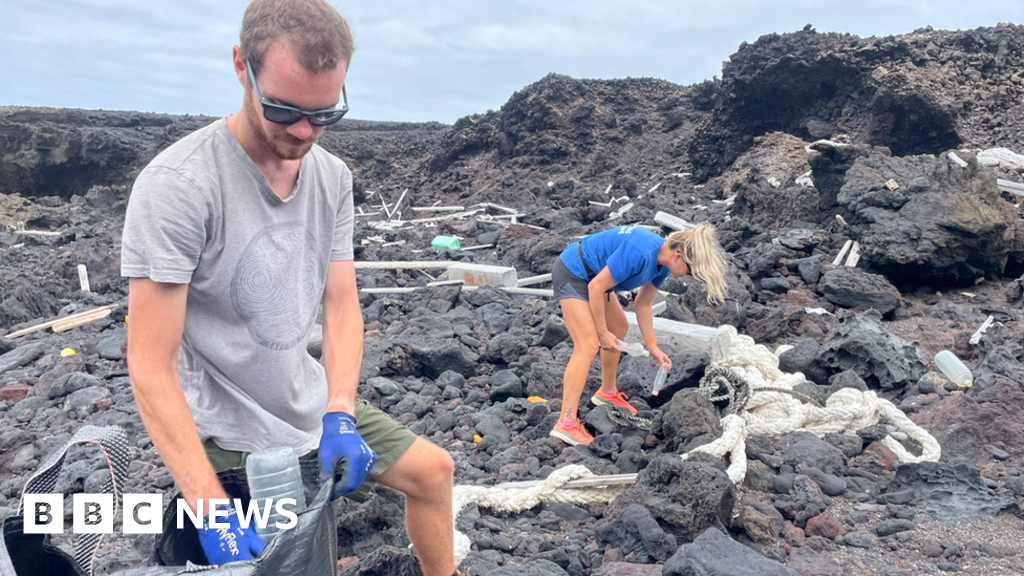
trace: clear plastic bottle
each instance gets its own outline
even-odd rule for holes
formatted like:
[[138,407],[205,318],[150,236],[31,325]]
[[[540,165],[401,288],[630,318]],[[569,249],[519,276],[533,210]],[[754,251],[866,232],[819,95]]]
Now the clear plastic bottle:
[[624,342],[620,340],[618,343],[620,350],[634,357],[646,357],[651,355],[649,353],[645,348],[643,344],[638,342]]
[[284,498],[294,498],[296,503],[294,508],[284,507],[296,513],[305,509],[305,501],[299,461],[293,449],[287,447],[264,450],[250,454],[246,460],[246,470],[251,499],[256,500],[261,511],[268,505],[267,500],[272,506],[266,528],[262,529],[256,526],[257,533],[267,544],[281,530],[276,525],[277,521],[287,522],[291,520],[277,512],[278,500]]
[[950,381],[959,386],[964,388],[972,386],[973,381],[973,375],[970,369],[954,354],[947,350],[943,350],[936,354],[934,361],[937,366],[941,371]]
[[667,377],[667,371],[664,366],[659,366],[658,370],[654,379],[652,387],[652,395],[657,396],[666,383]]

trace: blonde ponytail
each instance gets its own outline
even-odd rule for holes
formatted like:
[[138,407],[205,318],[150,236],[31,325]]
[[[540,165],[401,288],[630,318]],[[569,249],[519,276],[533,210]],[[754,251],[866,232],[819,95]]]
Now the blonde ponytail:
[[690,268],[691,275],[703,281],[707,287],[707,298],[709,303],[714,304],[724,301],[727,295],[727,286],[725,278],[726,268],[726,263],[723,250],[716,239],[714,226],[707,224],[701,224],[690,230],[673,232],[667,238],[670,248],[681,253],[685,261]]

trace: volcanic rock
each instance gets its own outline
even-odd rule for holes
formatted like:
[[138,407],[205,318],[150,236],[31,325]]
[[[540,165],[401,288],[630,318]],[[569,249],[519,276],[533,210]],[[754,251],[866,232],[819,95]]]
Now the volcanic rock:
[[822,363],[839,371],[852,369],[872,388],[892,388],[905,385],[909,382],[916,382],[926,370],[919,345],[910,343],[892,334],[881,324],[881,314],[873,310],[858,315],[841,309],[838,314],[839,323],[836,329],[823,344]]

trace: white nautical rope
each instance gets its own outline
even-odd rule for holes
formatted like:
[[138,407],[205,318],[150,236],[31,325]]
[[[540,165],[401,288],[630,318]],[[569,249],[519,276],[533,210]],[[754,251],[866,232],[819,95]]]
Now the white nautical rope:
[[[475,503],[480,507],[502,512],[516,512],[531,509],[543,502],[556,502],[576,504],[586,504],[610,501],[621,493],[627,487],[621,485],[593,488],[563,488],[566,483],[576,479],[596,476],[590,470],[581,465],[568,465],[554,471],[544,480],[533,486],[526,488],[504,488],[500,486],[483,486],[463,485],[455,486],[452,491],[452,501],[453,519],[457,519],[462,509],[470,503]],[[471,543],[468,537],[455,529],[453,535],[456,566],[469,555]]]
[[764,346],[755,344],[751,337],[738,335],[734,327],[727,326],[731,336],[730,356],[711,366],[727,369],[731,376],[744,382],[749,388],[749,399],[739,412],[721,418],[723,435],[715,441],[691,450],[683,459],[695,452],[704,452],[720,457],[731,457],[727,473],[734,483],[741,483],[746,473],[745,438],[749,435],[763,435],[775,438],[797,431],[807,431],[819,436],[832,432],[849,434],[876,423],[884,416],[922,445],[922,453],[915,456],[889,435],[881,441],[904,462],[938,461],[942,450],[934,437],[911,421],[906,414],[887,400],[880,398],[872,391],[863,392],[852,388],[840,389],[830,396],[824,408],[802,402],[791,394],[764,389],[769,388],[789,390],[806,379],[801,373],[789,374],[778,369],[779,359]]
[[[778,357],[762,345],[757,345],[751,337],[738,335],[734,327],[726,326],[731,336],[730,356],[708,367],[720,390],[705,392],[736,404],[732,411],[721,419],[723,435],[713,442],[696,448],[681,456],[684,460],[695,452],[705,452],[720,457],[730,456],[728,475],[735,484],[742,483],[746,473],[745,439],[752,434],[777,438],[794,431],[808,431],[820,436],[832,432],[849,434],[878,422],[884,416],[922,445],[922,454],[914,456],[894,439],[888,436],[881,441],[904,462],[938,461],[941,449],[937,441],[890,402],[870,391],[864,392],[851,388],[840,389],[830,396],[824,407],[802,402],[792,391],[795,385],[807,381],[801,373],[789,374],[778,369]],[[454,487],[452,493],[453,520],[471,502],[480,507],[503,512],[517,512],[530,509],[544,502],[583,504],[611,501],[627,488],[623,485],[566,489],[565,484],[573,480],[596,476],[583,465],[568,465],[551,473],[547,479],[527,488],[462,485]],[[467,536],[453,528],[454,557],[457,565],[470,554],[471,542]],[[742,382],[742,390],[730,389],[731,383],[721,380]]]

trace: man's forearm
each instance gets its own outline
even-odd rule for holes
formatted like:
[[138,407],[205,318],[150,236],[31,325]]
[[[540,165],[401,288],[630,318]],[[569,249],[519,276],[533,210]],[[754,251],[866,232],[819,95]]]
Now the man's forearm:
[[328,386],[328,412],[345,412],[354,415],[355,407],[355,399],[363,353],[363,331],[364,327],[361,313],[357,304],[354,310],[340,311],[332,315],[325,313],[323,329],[323,360]]
[[188,505],[194,509],[196,499],[223,498],[228,497],[219,482],[202,446],[190,411],[176,376],[168,373],[139,375],[137,371],[133,371],[131,382],[141,418],[158,452],[171,473]]

